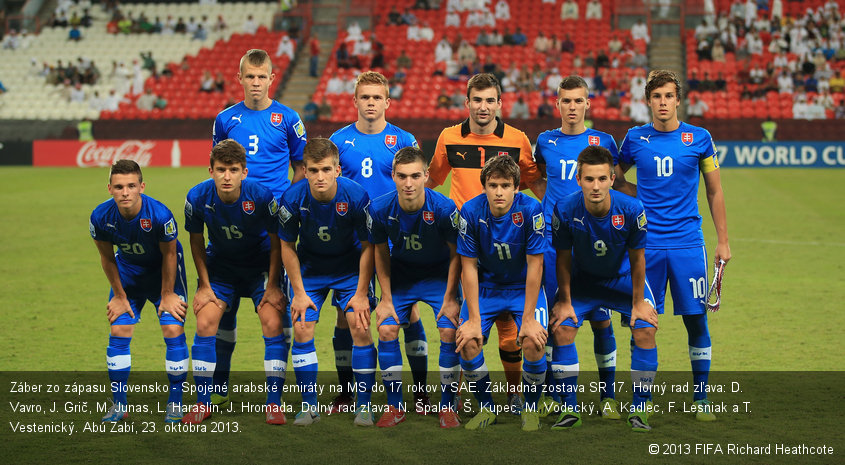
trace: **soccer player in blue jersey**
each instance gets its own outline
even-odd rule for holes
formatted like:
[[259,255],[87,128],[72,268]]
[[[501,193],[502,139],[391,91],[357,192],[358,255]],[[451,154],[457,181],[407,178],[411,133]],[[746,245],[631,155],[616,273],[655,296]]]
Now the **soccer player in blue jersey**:
[[418,147],[405,147],[395,154],[392,171],[396,189],[373,200],[369,209],[370,238],[374,245],[376,271],[382,290],[381,299],[376,309],[379,337],[378,355],[388,399],[388,408],[376,424],[380,427],[391,427],[405,421],[405,409],[402,400],[402,360],[398,342],[399,327],[409,325],[412,306],[419,301],[427,302],[434,310],[441,339],[439,359],[442,393],[439,409],[440,428],[452,428],[460,425],[455,408],[455,386],[459,373],[459,360],[456,352],[455,333],[459,313],[458,292],[460,262],[456,250],[459,213],[454,201],[435,191],[425,188],[428,172],[424,153]]
[[[288,180],[289,165],[293,168],[293,183],[304,177],[301,168],[302,152],[306,139],[305,127],[298,114],[293,110],[272,99],[268,94],[269,88],[275,77],[269,55],[264,50],[251,49],[241,58],[237,78],[244,91],[244,100],[224,110],[217,115],[213,127],[213,145],[227,139],[234,139],[247,149],[247,167],[250,173],[250,179],[259,183],[270,190],[278,201],[283,193],[291,184]],[[227,388],[231,359],[236,342],[236,318],[239,302],[233,302],[227,309],[220,322],[216,341],[217,367],[214,378],[215,390],[212,395],[212,402],[219,405],[228,401]],[[286,342],[290,344],[290,333],[286,328]]]
[[99,252],[102,267],[111,287],[107,311],[110,328],[109,344],[107,350],[107,364],[113,396],[113,405],[102,421],[116,422],[127,419],[128,413],[126,388],[131,366],[130,343],[136,323],[140,321],[142,307],[147,299],[155,305],[166,346],[166,369],[170,385],[165,421],[175,423],[181,420],[182,384],[186,378],[188,355],[183,326],[187,307],[185,270],[181,244],[177,240],[177,225],[170,210],[163,204],[143,194],[145,187],[140,166],[132,160],[118,160],[110,169],[108,190],[113,198],[97,206],[90,217],[89,230]]
[[303,394],[303,410],[296,415],[295,425],[306,426],[320,420],[316,387],[318,364],[314,340],[314,329],[329,291],[333,290],[348,322],[353,340],[352,366],[357,394],[354,425],[373,426],[373,417],[370,401],[375,375],[377,354],[370,331],[370,298],[372,294],[373,252],[368,238],[366,209],[370,199],[363,187],[346,178],[338,178],[340,171],[337,147],[327,138],[315,138],[308,141],[304,150],[305,180],[295,184],[284,194],[279,212],[280,234],[282,242],[282,257],[292,290],[291,313],[294,329],[294,340],[291,354],[297,381]]
[[[727,228],[727,217],[715,144],[708,130],[679,121],[677,113],[682,91],[680,80],[673,71],[656,70],[649,73],[644,92],[653,115],[652,123],[630,129],[621,145],[615,187],[641,199],[651,224],[645,254],[648,278],[656,298],[656,309],[663,314],[667,282],[671,290],[675,315],[682,315],[688,336],[689,353],[693,374],[696,418],[701,421],[715,421],[715,416],[705,390],[709,376],[711,357],[711,342],[707,321],[707,258],[697,200],[699,180],[703,176],[707,199],[717,236],[715,260],[729,261],[731,257]],[[624,172],[633,165],[637,166],[637,185],[629,183],[624,179]]]
[[[238,142],[228,139],[218,143],[211,150],[209,171],[211,178],[192,188],[188,193],[185,204],[185,228],[190,234],[191,250],[198,276],[198,285],[193,304],[197,320],[197,329],[192,348],[193,370],[198,396],[196,408],[184,416],[183,423],[200,423],[211,416],[212,410],[210,398],[216,364],[215,340],[219,322],[226,309],[243,296],[252,299],[261,324],[265,344],[264,367],[267,379],[267,393],[265,413],[267,423],[281,425],[286,422],[281,402],[287,351],[283,333],[284,298],[281,288],[281,265],[280,244],[277,233],[277,218],[278,204],[271,191],[256,182],[246,178],[248,172],[245,150]],[[209,239],[207,247],[203,228],[207,229]]]
[[[353,102],[358,112],[357,121],[338,130],[330,138],[338,148],[342,176],[347,177],[366,187],[370,198],[374,199],[389,192],[396,192],[391,173],[394,156],[403,147],[419,147],[413,135],[387,122],[385,114],[390,105],[388,81],[382,74],[374,71],[367,71],[358,75],[355,86]],[[414,378],[415,411],[424,414],[431,411],[429,398],[423,389],[426,384],[427,372],[427,340],[417,305],[414,304],[408,324],[404,327],[406,355]],[[352,378],[349,355],[353,343],[342,310],[338,308],[339,316],[333,340],[336,356],[336,363],[341,387],[350,386]],[[353,402],[350,392],[342,392],[333,402],[330,414]]]
[[555,343],[552,358],[552,368],[563,405],[561,414],[551,429],[570,429],[581,425],[581,412],[576,399],[579,364],[574,339],[584,319],[604,309],[615,310],[628,317],[634,341],[631,356],[631,371],[634,398],[628,421],[634,431],[642,432],[650,430],[646,405],[658,364],[655,337],[657,326],[657,313],[653,305],[654,299],[645,276],[646,215],[641,201],[610,189],[615,177],[612,152],[601,146],[588,146],[578,156],[576,178],[581,190],[565,197],[555,204],[552,218],[553,244],[557,251],[557,275],[559,286],[559,299],[553,307],[550,322]]
[[464,298],[456,340],[464,375],[479,403],[479,413],[465,425],[470,430],[485,428],[495,423],[497,415],[490,390],[490,379],[483,353],[483,345],[496,318],[503,313],[510,313],[519,327],[518,339],[524,354],[522,379],[525,401],[521,414],[523,431],[537,431],[540,425],[537,403],[540,397],[546,370],[545,352],[548,318],[546,298],[542,288],[543,253],[548,246],[544,236],[545,224],[541,205],[537,200],[517,192],[520,175],[519,167],[510,156],[491,157],[485,164],[480,177],[484,192],[464,204],[461,210],[460,233],[456,252],[461,256],[461,281]]
[[[551,242],[551,221],[554,205],[566,196],[580,190],[576,178],[578,153],[587,146],[599,146],[607,148],[615,158],[617,154],[617,147],[612,135],[585,127],[585,113],[590,107],[589,88],[585,80],[576,74],[563,79],[558,87],[557,107],[561,116],[561,127],[541,133],[538,137],[534,154],[537,165],[547,176],[547,186],[542,201],[546,223],[549,247],[544,255],[544,288],[548,297],[553,300],[557,292],[556,254]],[[616,341],[608,312],[592,312],[589,317],[594,337],[594,352],[600,376],[601,415],[608,419],[620,419],[614,392],[616,357]],[[556,394],[552,389],[551,396],[545,397],[541,415],[545,416],[557,409]],[[551,374],[547,372],[548,382],[552,383]],[[546,358],[551,359],[550,352]]]

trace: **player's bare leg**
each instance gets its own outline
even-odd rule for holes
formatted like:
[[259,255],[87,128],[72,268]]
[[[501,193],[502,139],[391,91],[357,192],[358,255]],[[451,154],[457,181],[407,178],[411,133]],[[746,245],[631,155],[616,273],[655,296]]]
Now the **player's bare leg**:
[[517,344],[518,329],[515,322],[509,313],[504,313],[495,320],[499,338],[499,352],[507,383],[508,395],[508,403],[511,407],[512,413],[517,415],[521,412],[523,401],[518,393],[518,387],[521,381],[522,367],[522,360],[523,356],[521,348]]

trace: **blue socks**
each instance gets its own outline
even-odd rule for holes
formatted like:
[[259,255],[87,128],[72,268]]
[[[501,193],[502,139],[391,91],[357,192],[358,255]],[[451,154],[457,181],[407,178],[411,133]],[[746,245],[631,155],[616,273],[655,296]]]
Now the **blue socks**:
[[317,385],[318,361],[313,338],[306,342],[293,342],[291,353],[291,357],[297,382],[302,393],[302,402],[316,408],[317,404]]
[[185,334],[181,334],[172,338],[164,338],[166,346],[166,370],[170,385],[169,392],[168,403],[182,403],[182,384],[187,378],[187,373],[189,361]]
[[683,320],[688,333],[689,355],[693,376],[693,381],[695,386],[694,401],[702,400],[708,398],[705,389],[709,376],[711,360],[711,341],[707,321],[707,315],[704,313],[695,315],[683,315]]
[[473,383],[476,387],[474,394],[479,403],[479,408],[491,408],[493,404],[492,395],[490,391],[490,378],[487,366],[484,360],[483,351],[471,360],[460,359],[460,364],[464,371],[464,375],[468,383]]
[[195,336],[191,351],[193,362],[193,375],[197,390],[197,403],[210,404],[210,397],[213,386],[213,376],[216,366],[216,357],[215,348],[216,336],[203,337],[196,335]]
[[455,401],[456,392],[455,387],[459,381],[460,367],[460,361],[459,356],[456,352],[456,343],[441,342],[440,347],[439,362],[439,366],[441,382],[441,391],[442,389],[440,404],[441,409],[449,407],[456,410]]
[[402,405],[402,356],[397,338],[389,341],[379,341],[378,352],[378,359],[381,370],[382,380],[386,390],[387,396],[387,404],[405,410]]
[[110,383],[112,387],[113,399],[114,403],[127,405],[127,391],[126,387],[131,367],[131,362],[130,347],[131,337],[126,337],[110,336],[107,351],[107,365]]
[[377,361],[377,356],[375,347],[372,343],[366,346],[359,346],[353,345],[352,350],[352,368],[357,389],[356,409],[362,406],[366,406],[370,404],[373,386],[375,385],[375,373]]
[[351,396],[352,392],[351,386],[354,381],[352,366],[352,357],[353,343],[351,333],[348,328],[341,328],[335,327],[334,332],[334,336],[332,341],[335,355],[335,362],[341,393]]
[[657,348],[647,349],[643,349],[635,345],[633,346],[631,356],[631,373],[633,392],[633,407],[637,410],[642,411],[646,403],[651,397],[651,388],[653,384],[658,365],[657,356]]
[[[405,351],[412,374],[414,383],[419,389],[424,389],[427,382],[428,348],[426,336],[421,319],[414,323],[410,323],[408,327],[404,329],[405,341]],[[424,390],[417,392],[425,392]]]
[[284,334],[269,338],[264,336],[265,350],[264,365],[268,388],[266,403],[271,404],[281,405],[281,394],[285,383],[286,357],[287,352],[284,341]]
[[613,331],[612,324],[607,327],[600,329],[593,328],[594,338],[594,352],[599,373],[600,385],[600,399],[611,398],[615,398],[614,386],[615,380],[616,358],[616,342]]

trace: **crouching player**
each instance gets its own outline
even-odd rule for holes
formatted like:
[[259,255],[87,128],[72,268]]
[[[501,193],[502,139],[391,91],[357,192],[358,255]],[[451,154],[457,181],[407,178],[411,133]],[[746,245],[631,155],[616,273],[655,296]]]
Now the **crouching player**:
[[381,299],[376,309],[379,338],[378,358],[388,398],[388,408],[376,424],[380,427],[391,427],[405,421],[405,409],[402,399],[402,358],[398,341],[399,326],[409,326],[413,304],[422,300],[434,309],[441,338],[440,361],[442,396],[438,409],[441,428],[452,428],[460,425],[454,404],[456,384],[460,368],[455,343],[455,334],[459,312],[458,287],[460,262],[456,250],[459,213],[454,201],[435,191],[425,188],[428,177],[428,169],[423,151],[415,147],[406,147],[399,150],[393,160],[392,176],[397,190],[374,199],[368,210],[370,217],[368,224],[374,249],[376,270],[382,292]]
[[[245,148],[231,138],[218,143],[211,151],[209,172],[212,177],[192,188],[188,193],[185,205],[186,230],[190,233],[191,250],[198,276],[198,286],[192,306],[197,318],[197,330],[192,348],[193,372],[198,394],[198,402],[195,409],[184,416],[183,423],[200,423],[211,416],[210,398],[216,364],[215,342],[218,326],[225,310],[244,296],[252,299],[261,324],[265,345],[264,366],[267,378],[266,423],[284,425],[286,420],[280,404],[286,366],[286,350],[283,332],[283,314],[285,303],[280,284],[281,268],[280,245],[277,233],[277,204],[271,192],[256,181],[247,179]],[[207,228],[209,240],[206,247],[203,226]]]
[[319,421],[320,415],[317,400],[317,385],[318,362],[314,341],[315,325],[319,319],[320,311],[329,291],[333,290],[349,324],[353,340],[352,365],[357,391],[355,426],[373,426],[370,399],[374,382],[377,355],[370,332],[370,307],[369,298],[372,294],[373,254],[368,238],[366,209],[370,201],[364,188],[348,178],[337,178],[340,174],[338,148],[327,138],[313,138],[306,143],[303,155],[306,179],[295,184],[283,195],[279,216],[282,257],[292,291],[291,313],[294,329],[292,360],[298,384],[302,392],[302,411],[296,415],[294,425],[307,426]]
[[605,147],[589,146],[579,154],[577,162],[577,180],[582,192],[574,192],[556,203],[552,220],[553,244],[557,251],[558,301],[553,307],[550,322],[556,344],[553,348],[552,367],[564,409],[551,429],[568,429],[581,425],[581,412],[576,397],[579,366],[574,338],[583,321],[606,307],[629,317],[634,343],[632,350],[631,371],[634,398],[628,421],[634,431],[644,432],[650,430],[647,419],[646,403],[658,364],[655,337],[657,326],[657,313],[653,306],[654,298],[645,278],[646,217],[642,203],[634,198],[609,189],[615,179],[612,154]]
[[159,319],[166,346],[166,369],[170,385],[165,421],[175,423],[181,420],[182,384],[186,378],[188,357],[183,327],[187,308],[185,271],[181,244],[177,240],[177,225],[170,210],[163,204],[143,194],[145,186],[139,164],[130,160],[118,160],[110,169],[108,189],[113,198],[97,206],[90,217],[89,230],[99,252],[102,267],[111,287],[107,311],[107,316],[111,326],[107,356],[107,366],[113,394],[113,405],[102,421],[117,422],[128,418],[127,385],[131,365],[130,344],[136,322],[140,321],[141,310],[147,299],[156,306]]
[[497,156],[487,161],[480,176],[484,192],[462,205],[457,252],[461,257],[461,281],[465,300],[461,309],[461,318],[456,340],[465,377],[480,405],[479,413],[465,425],[467,429],[481,429],[495,423],[497,418],[490,389],[490,379],[483,355],[483,346],[492,325],[500,314],[511,313],[519,328],[518,340],[523,349],[523,384],[525,403],[522,413],[522,430],[535,431],[539,429],[539,414],[537,406],[546,372],[545,349],[548,319],[546,298],[542,289],[543,253],[546,247],[544,236],[545,227],[542,208],[538,201],[518,192],[520,173],[517,163],[509,156]]

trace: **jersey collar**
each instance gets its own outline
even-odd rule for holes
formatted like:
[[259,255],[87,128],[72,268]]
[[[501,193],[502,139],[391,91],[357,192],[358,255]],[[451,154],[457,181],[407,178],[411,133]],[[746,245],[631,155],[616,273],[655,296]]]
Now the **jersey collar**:
[[[498,117],[496,117],[497,126],[493,133],[495,135],[500,138],[504,137],[505,123]],[[462,137],[467,137],[471,132],[469,124],[469,117],[461,123],[461,133]]]

